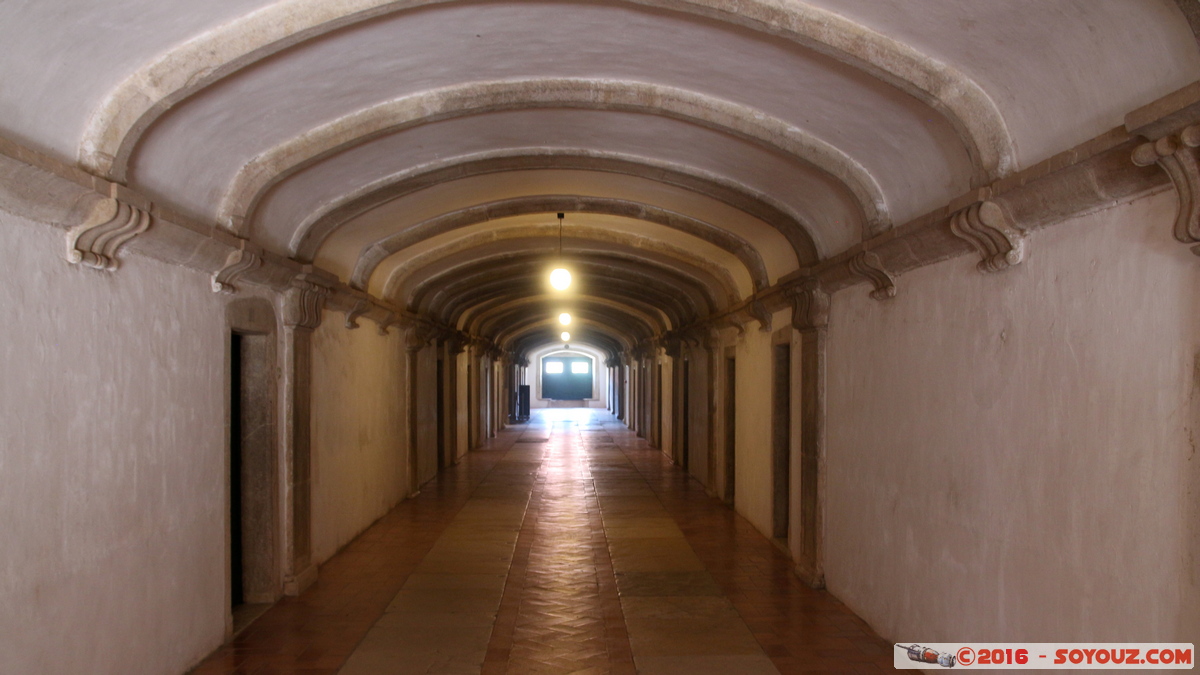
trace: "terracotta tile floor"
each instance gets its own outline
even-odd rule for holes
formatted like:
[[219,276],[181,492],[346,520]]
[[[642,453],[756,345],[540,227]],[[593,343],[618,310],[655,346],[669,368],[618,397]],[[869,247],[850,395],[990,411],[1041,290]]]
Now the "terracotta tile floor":
[[319,581],[299,598],[284,599],[192,672],[198,675],[290,673],[364,675],[379,673],[872,673],[892,670],[891,647],[837,600],[803,585],[791,572],[787,558],[751,526],[604,411],[550,409],[537,412],[531,424],[506,431],[425,486],[417,497],[402,503],[321,567]]

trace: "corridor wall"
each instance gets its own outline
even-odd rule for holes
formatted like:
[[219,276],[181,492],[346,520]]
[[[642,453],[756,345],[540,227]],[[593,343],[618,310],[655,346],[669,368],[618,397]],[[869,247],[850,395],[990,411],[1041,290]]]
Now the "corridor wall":
[[0,268],[0,351],[5,370],[0,380],[0,616],[0,661],[10,673],[158,673],[183,671],[223,641],[228,600],[226,581],[226,349],[225,305],[228,297],[211,292],[208,275],[140,257],[125,257],[116,275],[66,263],[62,258],[64,232],[0,211],[0,224],[8,254]]
[[826,580],[830,591],[890,639],[1022,641],[1193,641],[1200,632],[1200,598],[1195,571],[1200,547],[1200,459],[1196,455],[1200,274],[1196,257],[1171,237],[1177,197],[1170,191],[1067,221],[1030,236],[1028,260],[1000,274],[980,274],[971,255],[905,273],[893,300],[872,301],[861,286],[844,290],[833,297],[828,343],[826,525]]
[[[313,336],[312,437],[313,554],[315,563],[322,563],[406,496],[408,483],[405,360],[404,335],[397,329],[382,337],[372,324],[353,330],[346,329],[337,313],[328,312]],[[422,464],[436,464],[433,459]],[[426,469],[436,472],[436,465]]]

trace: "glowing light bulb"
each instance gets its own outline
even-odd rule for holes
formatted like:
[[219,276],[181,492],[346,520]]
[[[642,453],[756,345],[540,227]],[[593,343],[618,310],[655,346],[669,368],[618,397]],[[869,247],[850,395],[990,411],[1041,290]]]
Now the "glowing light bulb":
[[562,332],[561,334],[561,338],[563,342],[567,342],[570,338],[570,334],[567,332]]
[[571,275],[569,271],[563,268],[557,268],[550,273],[550,282],[553,288],[557,290],[565,290],[571,285]]
[[559,315],[559,320],[562,325],[569,325],[572,319],[570,314],[564,312]]

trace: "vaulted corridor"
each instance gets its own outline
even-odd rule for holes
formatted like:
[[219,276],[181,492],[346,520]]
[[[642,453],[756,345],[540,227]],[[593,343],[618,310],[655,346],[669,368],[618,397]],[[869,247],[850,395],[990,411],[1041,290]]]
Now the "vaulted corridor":
[[809,589],[792,574],[787,557],[747,523],[604,410],[562,409],[537,412],[530,423],[506,430],[377,522],[324,565],[320,580],[299,598],[281,601],[196,670],[195,675],[246,675],[291,672],[311,674],[482,673],[870,673],[891,670],[891,648],[829,593]]
[[867,671],[892,664],[889,643],[1192,643],[1200,634],[1200,0],[10,0],[0,1],[0,436],[0,670],[24,675],[339,672],[645,672]]

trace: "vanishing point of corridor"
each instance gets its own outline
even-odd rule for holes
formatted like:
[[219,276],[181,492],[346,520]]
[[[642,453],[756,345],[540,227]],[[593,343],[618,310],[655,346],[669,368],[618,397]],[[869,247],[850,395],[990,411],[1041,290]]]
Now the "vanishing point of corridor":
[[808,589],[791,573],[786,555],[604,410],[550,410],[536,411],[530,424],[512,427],[425,486],[417,497],[403,502],[323,566],[318,583],[298,598],[285,598],[194,671],[197,675],[286,673],[362,675],[393,673],[864,673],[891,670],[891,647],[828,593]]

